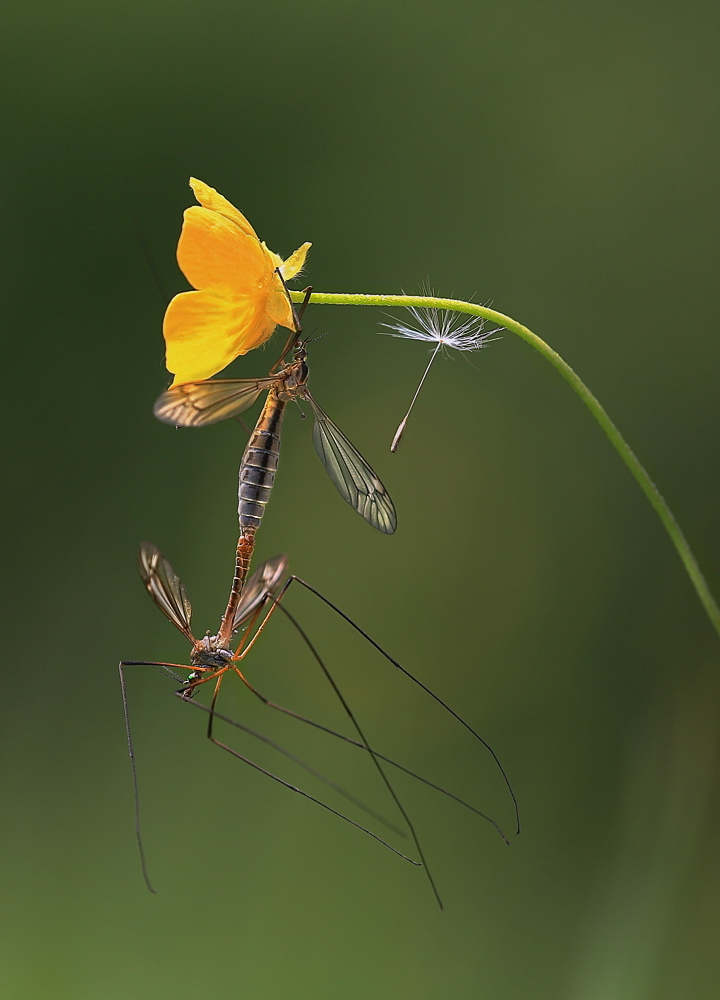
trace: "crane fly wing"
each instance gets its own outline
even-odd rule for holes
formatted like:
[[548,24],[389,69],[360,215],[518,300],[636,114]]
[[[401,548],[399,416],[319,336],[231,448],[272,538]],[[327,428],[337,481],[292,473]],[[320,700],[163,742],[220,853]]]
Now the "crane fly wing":
[[393,503],[385,488],[371,467],[342,432],[316,402],[307,391],[304,397],[310,402],[315,416],[313,432],[313,444],[332,481],[344,499],[371,525],[385,534],[391,534],[396,530],[397,518]]
[[263,390],[269,389],[276,380],[272,378],[253,379],[217,379],[185,383],[166,390],[156,401],[153,408],[154,414],[161,421],[178,426],[189,427],[206,426],[240,414],[253,404]]
[[254,614],[277,589],[281,581],[287,572],[288,560],[285,555],[278,555],[268,560],[259,567],[246,582],[233,621],[233,631]]
[[191,630],[192,607],[184,586],[170,564],[152,543],[142,543],[139,552],[139,570],[148,593],[166,617],[194,644],[195,639]]

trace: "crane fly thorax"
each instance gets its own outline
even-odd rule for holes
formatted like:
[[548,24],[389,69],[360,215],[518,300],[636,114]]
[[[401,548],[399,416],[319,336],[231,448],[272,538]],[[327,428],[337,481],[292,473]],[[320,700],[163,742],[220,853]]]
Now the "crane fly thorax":
[[284,369],[275,387],[275,391],[279,399],[284,402],[290,402],[303,395],[308,377],[308,368],[304,357],[296,360]]
[[190,657],[192,667],[202,667],[212,669],[221,669],[234,657],[231,650],[219,644],[217,636],[206,635],[202,639],[197,640]]

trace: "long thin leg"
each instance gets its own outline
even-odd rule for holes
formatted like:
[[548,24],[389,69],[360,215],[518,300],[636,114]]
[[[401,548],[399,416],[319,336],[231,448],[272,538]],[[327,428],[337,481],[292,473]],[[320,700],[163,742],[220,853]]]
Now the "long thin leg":
[[[210,741],[237,758],[283,786],[322,807],[345,822],[371,837],[397,855],[418,868],[420,863],[402,853],[374,833],[333,808],[319,799],[279,777],[220,741],[216,738],[211,736]],[[286,751],[272,740],[239,723],[232,723],[239,729],[279,750],[292,759],[298,760],[293,755]],[[187,703],[220,719],[225,719],[216,713],[209,707],[200,702],[188,701]],[[183,692],[174,692],[181,699]]]
[[[167,664],[154,661],[122,661],[118,664],[127,742],[133,780],[134,800],[135,830],[143,875],[148,890],[155,895],[156,891],[150,879],[141,832],[140,803],[137,769],[131,732],[124,668],[131,666],[149,666],[178,683],[184,679],[169,668]],[[217,717],[225,721],[224,717],[215,714],[214,707],[222,675],[218,678],[211,708],[197,702],[191,701],[185,688],[175,692],[176,696],[208,713],[209,717],[208,737],[210,741],[301,795],[317,803],[385,846],[391,851],[414,865],[418,864],[373,833],[309,794],[289,784],[233,750],[213,737],[211,730],[213,718]],[[354,804],[401,836],[405,835],[382,816],[308,764],[268,737],[232,720],[233,725],[276,750],[336,791],[343,795]],[[213,679],[211,675],[196,683]]]
[[[244,685],[267,707],[271,708],[357,748],[373,754],[379,759],[448,797],[469,810],[492,826],[507,845],[509,842],[501,827],[492,817],[452,792],[366,745],[271,700],[254,687],[241,672],[236,670]],[[350,792],[283,748],[272,744],[281,752],[389,829],[401,836],[406,835],[389,820],[355,797]],[[208,668],[207,674],[193,682],[191,686],[175,693],[189,701],[197,687],[217,678],[217,683],[210,708],[201,707],[210,713],[207,736],[211,740],[213,719],[219,719],[244,731],[248,728],[229,717],[217,712],[215,708],[221,677],[229,669],[235,669],[228,665],[215,672]],[[290,577],[279,598],[267,598],[273,601],[273,606],[262,621],[258,632],[264,627],[276,606],[286,615],[310,650],[325,675],[329,675],[328,669],[302,627],[280,601],[294,578]],[[238,648],[243,660],[259,633],[252,633],[253,623],[262,612],[262,604],[256,611]],[[252,640],[243,650],[242,642],[252,634]],[[257,733],[257,738],[264,739],[261,735]]]
[[210,705],[210,712],[208,720],[207,737],[209,740],[213,740],[212,731],[215,714],[215,707],[224,673],[218,676],[213,693]]
[[301,319],[312,293],[312,286],[307,286],[303,291],[304,295],[304,299],[299,309],[296,309],[295,305],[290,295],[290,291],[279,269],[276,269],[276,273],[282,283],[289,301],[294,323],[294,328],[287,340],[279,359],[270,370],[270,374],[273,374],[280,366],[291,349],[297,342],[302,332],[302,326]]
[[[405,832],[379,813],[341,786],[283,747],[262,734],[238,723],[237,727],[277,750],[326,785],[331,788],[367,814],[393,832],[402,837],[406,836]],[[201,705],[202,709],[208,712],[208,726],[206,736],[212,742],[217,743],[213,736],[213,723],[216,718],[226,719],[217,713],[215,707],[223,677],[228,668],[223,666],[218,674],[211,673],[207,676],[196,681],[192,689],[199,685],[216,677],[216,684],[209,707]],[[174,693],[185,701],[189,701],[188,689],[186,688]]]
[[[192,668],[187,665],[155,661],[119,661],[119,673],[127,742],[133,781],[135,826],[136,839],[139,851],[143,876],[148,889],[151,893],[156,894],[155,890],[150,879],[141,833],[140,802],[137,768],[131,732],[124,668],[135,666],[142,666],[151,667],[163,676],[168,677],[177,683],[184,683],[184,678],[176,672],[174,668],[189,670],[202,668]],[[194,690],[194,686],[190,689],[185,688],[180,692],[186,700],[190,696],[188,692]]]
[[[381,760],[431,788],[443,794],[474,813],[493,827],[507,845],[510,843],[497,822],[476,807],[456,795],[373,748],[372,753]],[[265,698],[258,691],[253,691],[263,702],[263,704],[303,723],[311,726],[358,749],[368,752],[368,748],[363,744],[318,722]],[[313,771],[309,766],[262,735],[252,733],[262,740],[268,743],[326,782],[330,787],[334,787],[331,781]],[[244,732],[249,732],[248,727],[234,719],[214,710],[213,717]],[[207,712],[211,712],[209,707],[197,702],[191,702]],[[338,786],[338,790],[352,801],[352,797]],[[372,812],[365,806],[358,803],[366,812]],[[180,691],[175,694],[181,697],[184,692]],[[246,687],[251,687],[245,679]],[[392,826],[385,821],[386,825]]]
[[489,752],[496,764],[507,788],[514,806],[516,826],[516,833],[520,834],[519,806],[507,774],[493,748],[457,713],[445,702],[428,687],[405,668],[379,645],[370,635],[320,592],[298,576],[293,575],[285,585],[282,591],[276,600],[281,600],[291,582],[296,581],[320,599],[350,625],[393,665],[437,702],[479,741]]
[[[290,618],[314,654],[335,694],[369,754],[381,778],[407,826],[425,870],[429,882],[440,908],[443,909],[443,904],[412,821],[385,772],[380,761],[371,748],[352,710],[312,644],[297,622]],[[252,647],[282,599],[290,584],[295,577],[291,577],[282,590],[278,598],[273,599],[273,605],[249,642],[238,658],[243,659]],[[235,671],[246,686],[264,702],[269,703],[247,680],[236,666]],[[285,608],[285,614],[291,617]]]
[[[131,733],[124,669],[129,666],[148,666],[153,668],[177,681],[182,681],[182,677],[169,668],[168,664],[149,661],[120,661],[119,666],[119,671],[126,735],[133,780],[135,825],[136,840],[138,845],[143,875],[147,887],[152,894],[156,893],[149,876],[141,833],[140,808],[139,790],[136,761]],[[183,666],[174,664],[171,666]]]
[[[444,794],[466,807],[491,824],[501,836],[505,843],[510,844],[499,825],[489,816],[447,790],[412,771],[400,764],[372,749],[373,755]],[[336,684],[330,676],[329,671],[314,645],[298,622],[283,604],[278,604],[279,607],[301,636],[324,674],[330,682],[335,690]],[[364,743],[359,743],[331,730],[312,722],[312,720],[303,720],[334,735],[359,748],[370,750]],[[298,718],[303,718],[294,713],[288,713]]]
[[[361,743],[357,743],[350,738],[296,712],[272,701],[255,688],[237,668],[233,668],[248,689],[267,706],[314,727],[359,748],[365,749],[384,761],[453,799],[491,824],[497,831],[505,843],[509,843],[499,824],[492,818],[461,798],[400,764]],[[282,602],[285,595],[293,582],[299,582],[322,598],[325,603],[335,610],[389,659],[388,655],[347,616],[297,576],[291,576],[286,582],[277,597],[268,597],[272,602],[272,606],[261,622],[256,632],[252,633],[254,621],[259,616],[262,606],[256,612],[237,649],[236,656],[238,660],[243,660],[277,608],[283,611],[302,637],[325,675],[329,677],[328,669],[307,635]],[[509,787],[508,779],[493,750],[477,733],[433,693],[397,664],[403,672],[429,693],[489,749]],[[517,804],[511,788],[510,793],[515,804],[517,817]]]
[[175,674],[171,668],[182,669],[190,671],[199,668],[194,668],[186,664],[180,664],[161,661],[121,661],[121,666],[148,666],[158,668],[158,672],[182,683],[184,679],[181,675]]

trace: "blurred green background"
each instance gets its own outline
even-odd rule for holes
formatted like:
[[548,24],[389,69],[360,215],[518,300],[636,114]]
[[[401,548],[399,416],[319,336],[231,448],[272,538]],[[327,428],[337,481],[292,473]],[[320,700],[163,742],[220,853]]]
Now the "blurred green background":
[[[132,790],[116,667],[119,658],[184,661],[188,645],[149,602],[136,573],[135,550],[143,538],[160,545],[194,599],[196,632],[216,628],[228,592],[236,533],[236,472],[244,438],[235,424],[182,433],[153,421],[151,403],[167,382],[161,336],[163,303],[136,232],[140,228],[168,295],[186,287],[173,258],[191,173],[225,193],[279,254],[312,240],[307,277],[319,291],[415,292],[426,278],[439,293],[485,301],[534,328],[578,370],[615,418],[679,517],[716,594],[720,589],[718,430],[718,5],[670,3],[375,2],[29,3],[7,10],[2,31],[5,428],[4,546],[5,678],[2,706],[1,995],[12,998],[325,1000],[378,998],[705,998],[718,992],[718,643],[656,518],[589,415],[542,359],[509,335],[472,358],[437,362],[397,456],[387,450],[428,354],[422,345],[378,337],[381,310],[310,307],[305,329],[332,333],[311,348],[312,391],[383,477],[399,509],[397,535],[377,535],[339,499],[312,450],[310,421],[288,413],[278,485],[258,546],[260,557],[286,551],[295,571],[324,591],[485,735],[504,762],[522,806],[523,832],[507,849],[489,827],[433,792],[398,778],[447,907],[439,912],[422,872],[206,743],[203,716],[180,703],[159,676],[139,669],[129,679],[147,855],[158,895],[145,891],[134,842]],[[289,605],[324,653],[376,747],[463,795],[512,828],[512,806],[486,753],[310,596],[293,593]],[[344,723],[292,629],[279,621],[245,665],[267,694],[333,725]],[[224,710],[275,737],[386,812],[392,808],[367,763],[269,713],[228,682]],[[292,767],[232,732],[233,745],[316,792]],[[265,374],[277,351],[273,345],[236,363],[238,375]]]

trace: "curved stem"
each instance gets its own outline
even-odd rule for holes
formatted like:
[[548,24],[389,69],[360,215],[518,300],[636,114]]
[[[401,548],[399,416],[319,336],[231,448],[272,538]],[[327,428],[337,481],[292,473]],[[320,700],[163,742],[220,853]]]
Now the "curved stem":
[[[461,300],[424,296],[396,295],[375,295],[348,293],[325,293],[313,291],[311,300],[312,304],[353,305],[429,308],[461,312],[481,317],[501,326],[522,339],[549,361],[582,400],[602,429],[632,474],[658,516],[677,551],[701,603],[716,632],[720,637],[720,609],[711,592],[688,542],[670,509],[657,487],[599,401],[571,367],[546,343],[529,329],[506,315],[485,306]],[[302,293],[291,292],[293,301],[302,301]]]

